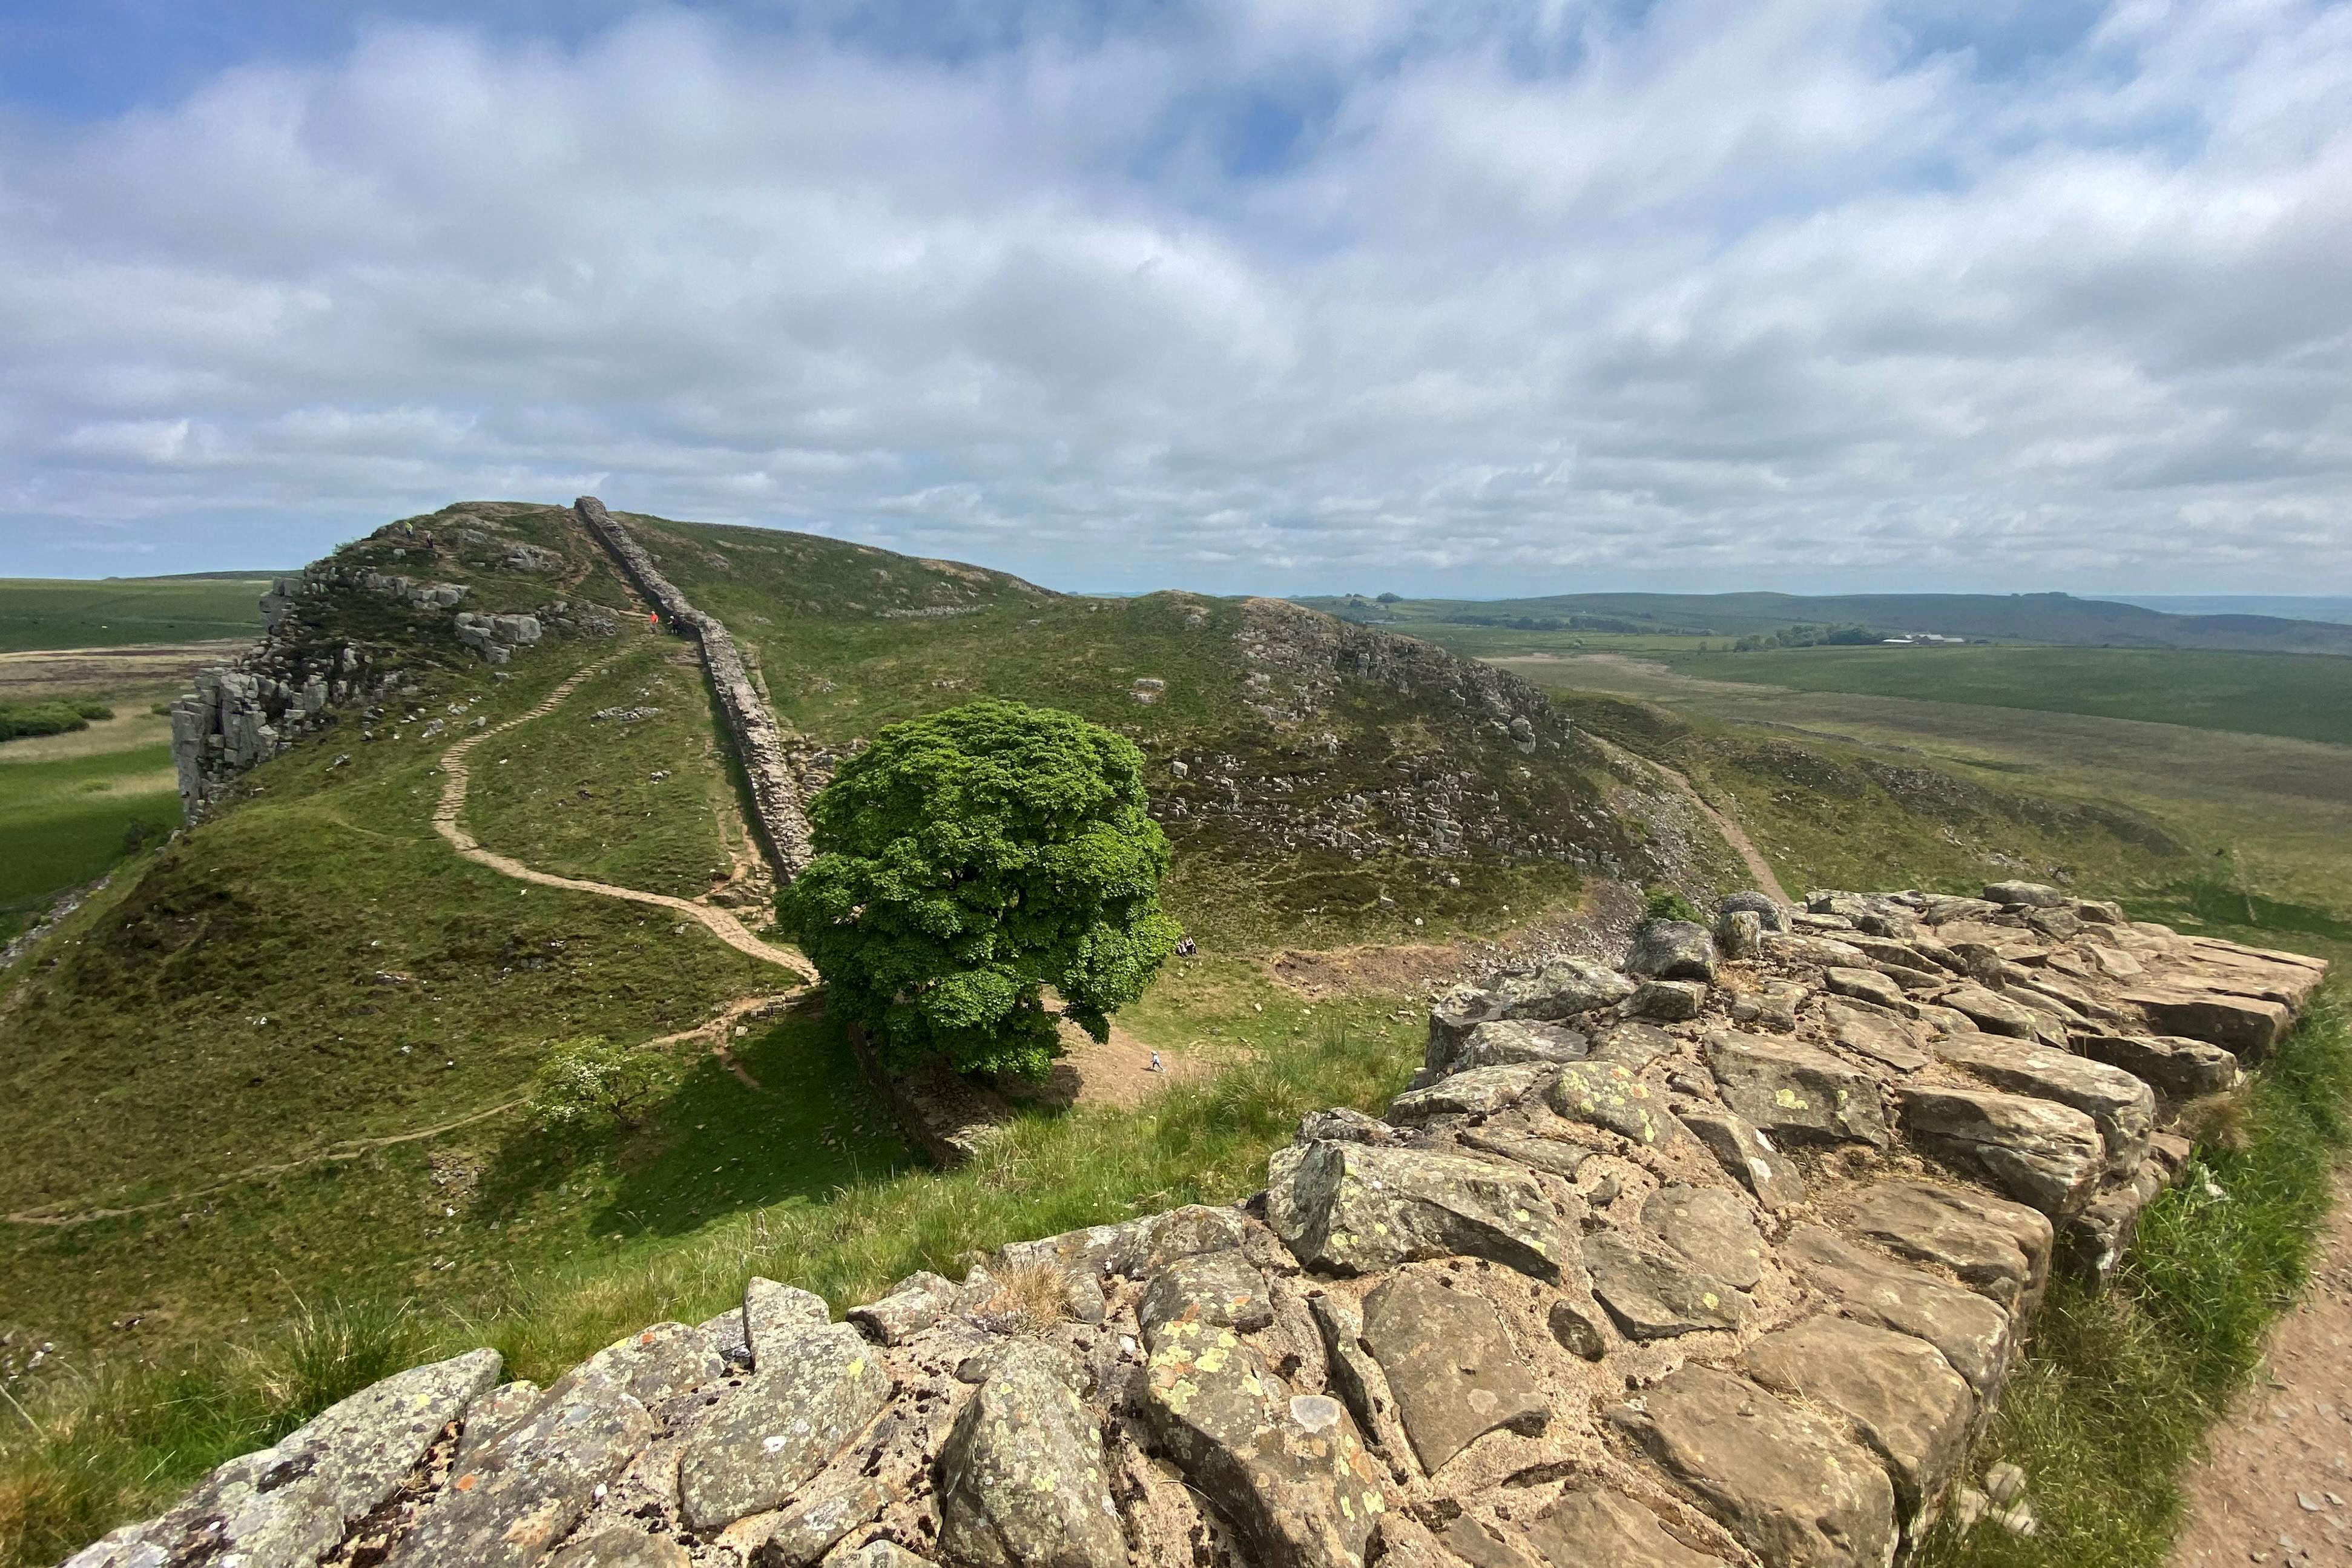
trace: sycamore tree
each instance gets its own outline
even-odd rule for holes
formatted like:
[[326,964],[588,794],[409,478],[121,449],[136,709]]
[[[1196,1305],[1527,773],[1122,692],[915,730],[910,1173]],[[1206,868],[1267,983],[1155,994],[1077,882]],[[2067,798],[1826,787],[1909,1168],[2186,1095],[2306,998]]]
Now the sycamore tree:
[[1098,1041],[1107,1038],[1110,1014],[1136,999],[1170,954],[1180,931],[1157,902],[1171,856],[1163,833],[1146,813],[1139,751],[1124,738],[1067,712],[986,699],[887,728],[810,803],[815,859],[778,899],[781,916],[828,984],[830,1005],[871,1032],[894,1067],[939,1057],[957,1070],[1043,1076],[1058,1051],[1056,1026],[1042,997],[1047,986],[1059,993],[1066,1015]]

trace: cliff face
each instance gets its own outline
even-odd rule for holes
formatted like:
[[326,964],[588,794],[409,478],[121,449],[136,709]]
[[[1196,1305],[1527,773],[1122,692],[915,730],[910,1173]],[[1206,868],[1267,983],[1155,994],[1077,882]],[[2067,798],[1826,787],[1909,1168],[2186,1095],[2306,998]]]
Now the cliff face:
[[265,622],[263,639],[232,664],[205,671],[173,709],[173,751],[184,807],[191,822],[201,819],[242,775],[299,740],[335,724],[338,711],[378,702],[409,689],[421,668],[465,656],[499,667],[549,636],[611,635],[612,611],[553,592],[579,583],[582,564],[564,551],[520,536],[543,532],[547,509],[500,503],[477,503],[389,525],[273,585],[260,602]]
[[1948,1500],[2057,1268],[2103,1277],[2129,1246],[2140,1209],[2182,1169],[2189,1146],[2161,1130],[2178,1101],[2229,1084],[2269,1050],[2326,973],[2318,962],[2179,934],[2045,888],[2005,883],[1979,899],[1818,893],[1800,910],[1752,893],[1727,899],[1714,926],[1652,926],[1620,968],[1568,959],[1453,992],[1432,1012],[1424,1071],[1385,1117],[1319,1111],[1269,1162],[1266,1190],[1232,1208],[1194,1206],[1000,1248],[958,1283],[919,1273],[837,1322],[820,1298],[754,1279],[740,1305],[698,1326],[663,1322],[625,1337],[549,1386],[506,1383],[488,1350],[400,1374],[210,1478],[173,1511],[88,1548],[70,1568],[249,1563],[800,1565],[982,1568],[1361,1568],[1364,1563],[1885,1564]]

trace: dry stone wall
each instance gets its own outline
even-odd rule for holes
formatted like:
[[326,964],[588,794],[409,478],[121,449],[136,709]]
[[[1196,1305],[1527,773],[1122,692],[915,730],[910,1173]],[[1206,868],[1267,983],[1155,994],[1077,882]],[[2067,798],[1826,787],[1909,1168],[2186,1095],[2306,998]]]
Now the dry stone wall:
[[594,497],[580,497],[574,512],[586,531],[610,553],[622,572],[673,626],[688,628],[698,640],[704,664],[751,787],[759,832],[770,853],[779,882],[790,882],[812,859],[809,825],[783,737],[725,625],[695,606],[661,573],[651,556]]
[[210,1478],[173,1511],[87,1548],[69,1568],[312,1564],[955,1568],[1825,1568],[1887,1564],[1942,1508],[2031,1529],[2031,1494],[1994,1465],[1983,1495],[1965,1484],[1980,1436],[2057,1268],[2110,1269],[2144,1207],[2191,1154],[2165,1127],[2184,1098],[2228,1086],[2290,1026],[2325,965],[2126,921],[2115,907],[2011,883],[1977,899],[1816,893],[1802,910],[1735,894],[1712,924],[1649,928],[1621,969],[1569,958],[1447,994],[1432,1012],[1424,1068],[1381,1120],[1345,1110],[1311,1114],[1269,1163],[1266,1190],[1234,1208],[1197,1206],[1003,1247],[956,1281],[919,1273],[837,1322],[816,1296],[754,1279],[738,1308],[703,1324],[658,1323],[610,1346],[548,1387],[498,1381],[488,1351],[401,1374]]

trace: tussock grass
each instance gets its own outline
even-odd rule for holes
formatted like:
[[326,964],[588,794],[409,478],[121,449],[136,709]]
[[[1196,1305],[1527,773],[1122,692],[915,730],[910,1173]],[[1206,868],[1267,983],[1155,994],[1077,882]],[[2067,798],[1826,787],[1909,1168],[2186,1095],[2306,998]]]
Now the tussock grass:
[[2320,994],[2303,1023],[2257,1079],[2231,1142],[2204,1146],[2176,1188],[2149,1207],[2120,1280],[2104,1295],[2063,1280],[2053,1286],[2027,1362],[2010,1385],[1982,1458],[2005,1458],[2025,1468],[2042,1525],[2036,1537],[2019,1540],[1988,1523],[1963,1537],[1947,1523],[1927,1542],[1918,1561],[1928,1568],[2156,1568],[2167,1563],[2180,1505],[2177,1474],[2258,1365],[2264,1330],[2303,1289],[2315,1235],[2329,1208],[2332,1179],[2352,1137],[2352,985],[2337,979]]
[[[1230,1202],[1262,1185],[1265,1159],[1308,1110],[1340,1103],[1377,1110],[1408,1078],[1417,1057],[1416,1027],[1368,1003],[1322,1010],[1312,1025],[1276,1004],[1251,1016],[1245,1055],[1206,1081],[1174,1084],[1140,1109],[1027,1115],[1009,1126],[972,1164],[951,1173],[918,1172],[845,1187],[821,1204],[775,1204],[674,1239],[531,1272],[497,1310],[476,1317],[436,1316],[361,1300],[306,1308],[252,1351],[190,1351],[162,1366],[101,1365],[26,1393],[25,1414],[0,1405],[0,1566],[23,1568],[49,1563],[115,1525],[162,1508],[212,1465],[278,1438],[331,1403],[405,1366],[488,1342],[506,1354],[509,1375],[547,1380],[621,1335],[666,1318],[697,1322],[739,1303],[744,1279],[757,1273],[819,1291],[838,1310],[877,1297],[896,1279],[925,1267],[961,1278],[971,1256],[1003,1244],[1196,1202]],[[1011,1306],[1038,1311],[1032,1282],[1006,1279]]]

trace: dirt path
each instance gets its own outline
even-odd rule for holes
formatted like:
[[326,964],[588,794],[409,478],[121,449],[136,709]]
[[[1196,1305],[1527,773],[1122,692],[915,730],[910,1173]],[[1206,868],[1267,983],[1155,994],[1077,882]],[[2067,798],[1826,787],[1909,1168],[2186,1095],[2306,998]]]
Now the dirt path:
[[2213,1568],[2266,1562],[2289,1566],[2352,1563],[2352,1175],[2338,1179],[2336,1205],[2324,1230],[2305,1297],[2272,1330],[2262,1374],[2226,1421],[2210,1433],[2206,1455],[2183,1480],[2185,1525],[2172,1558],[2173,1568]]
[[604,670],[613,661],[608,659],[582,668],[561,683],[535,706],[520,716],[461,739],[445,752],[440,764],[445,774],[441,796],[433,815],[434,826],[464,858],[524,882],[665,908],[702,924],[722,942],[744,954],[789,969],[804,982],[811,979],[804,958],[795,952],[762,942],[729,911],[680,898],[538,871],[511,858],[485,848],[462,826],[461,818],[471,777],[465,758],[479,743],[554,710],[582,685]]
[[1793,902],[1779,882],[1770,866],[1738,825],[1718,811],[1703,797],[1685,774],[1663,764],[1652,761],[1648,764],[1694,805],[1739,856],[1758,889],[1784,905]]

